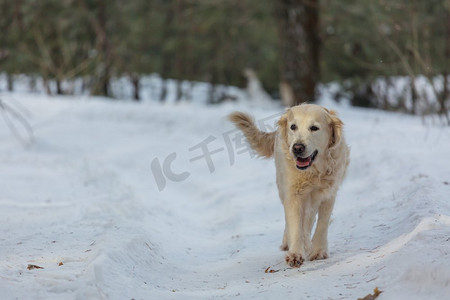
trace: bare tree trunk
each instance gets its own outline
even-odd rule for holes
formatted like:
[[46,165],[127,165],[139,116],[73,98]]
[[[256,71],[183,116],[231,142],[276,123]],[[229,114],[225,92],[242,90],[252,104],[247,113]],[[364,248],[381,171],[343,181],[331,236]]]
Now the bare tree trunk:
[[[163,81],[161,89],[160,100],[161,102],[166,100],[167,92],[167,79],[170,75],[171,66],[173,59],[172,55],[166,51],[163,51],[162,56],[162,64],[161,68],[160,75]],[[167,1],[169,6],[166,12],[162,34],[164,39],[170,37],[172,34],[172,29],[174,21],[174,16],[175,14],[173,5],[174,5],[173,1]]]
[[11,92],[14,90],[14,80],[13,75],[8,73],[7,76],[7,89],[10,93]]
[[211,82],[210,84],[210,88],[208,93],[209,95],[207,102],[209,104],[215,104],[216,102],[216,96],[215,98],[216,92],[216,84],[215,84]]
[[46,92],[49,96],[53,93],[51,93],[51,89],[50,87],[48,78],[44,75],[43,77],[43,81],[44,87],[46,91]]
[[14,1],[14,10],[13,21],[14,19],[19,29],[19,33],[22,34],[24,30],[24,26],[22,10],[22,0],[18,0]]
[[30,75],[29,88],[30,92],[36,92],[36,76],[34,75]]
[[99,11],[97,16],[98,20],[99,30],[98,29],[99,48],[101,49],[103,61],[102,68],[99,80],[99,84],[98,88],[97,93],[104,96],[108,96],[109,94],[110,68],[111,70],[110,61],[110,47],[107,35],[106,24],[106,0],[98,0],[98,7]]
[[58,79],[54,80],[56,81],[56,94],[58,95],[62,95],[63,93],[61,85],[61,81]]
[[441,97],[438,97],[440,106],[439,113],[440,114],[445,117],[447,121],[447,125],[449,125],[450,127],[450,115],[448,109],[446,108],[446,104],[450,97],[450,95],[448,87],[449,83],[448,79],[449,75],[448,72],[444,72],[443,77],[444,75],[443,82],[443,89]]
[[82,79],[81,89],[81,93],[84,94],[85,91],[88,90],[89,90],[90,82],[91,81],[90,77],[86,76],[83,76]]
[[177,102],[181,101],[183,95],[182,80],[177,80],[176,89],[176,100]]
[[166,101],[167,93],[167,84],[168,84],[166,79],[162,78],[161,79],[161,91],[159,99],[161,103],[162,102]]
[[417,101],[418,99],[417,91],[415,83],[415,76],[410,76],[410,80],[411,80],[410,84],[411,96],[411,110],[409,111],[411,114],[415,114],[416,112]]
[[299,104],[306,101],[313,102],[316,100],[315,90],[320,77],[319,64],[320,46],[319,31],[319,0],[277,0],[279,3],[277,7],[277,15],[282,57],[281,60],[281,79],[284,83],[289,85],[294,97],[294,104]]
[[94,18],[90,11],[85,1],[86,0],[78,0],[79,6],[88,14],[91,25],[95,32],[96,36],[96,50],[98,51],[100,60],[98,70],[92,88],[92,93],[95,95],[109,96],[109,84],[111,77],[112,52],[108,37],[106,25],[107,19],[107,4],[106,0],[97,0],[96,4],[98,12]]
[[[443,115],[446,119],[447,123],[450,127],[450,115],[448,110],[446,106],[447,106],[447,101],[450,101],[450,92],[448,88],[449,83],[448,78],[449,74],[447,70],[446,70],[443,75],[444,76],[443,83],[443,88],[442,95],[440,98],[440,111],[439,113]],[[445,56],[447,62],[449,62],[450,60],[450,7],[447,7],[446,30],[446,39],[444,53],[444,58]]]
[[219,101],[217,101],[217,96],[218,92],[217,92],[219,87],[217,83],[218,81],[218,77],[213,67],[211,67],[209,78],[209,83],[210,87],[208,93],[208,98],[207,103],[210,104],[215,104]]
[[136,101],[140,101],[140,79],[138,74],[131,76],[131,80],[133,87],[133,99]]
[[180,0],[176,0],[174,6],[174,18],[176,21],[176,29],[175,31],[178,42],[176,43],[178,44],[175,51],[175,74],[178,79],[176,85],[176,102],[180,102],[183,97],[183,83],[182,76],[188,75],[186,71],[186,39],[188,34],[187,31],[186,26],[181,24],[186,24],[185,13],[185,7],[186,1]]
[[386,86],[385,89],[382,93],[382,109],[385,110],[390,110],[388,98],[389,91],[392,86],[391,77],[388,77],[384,78]]

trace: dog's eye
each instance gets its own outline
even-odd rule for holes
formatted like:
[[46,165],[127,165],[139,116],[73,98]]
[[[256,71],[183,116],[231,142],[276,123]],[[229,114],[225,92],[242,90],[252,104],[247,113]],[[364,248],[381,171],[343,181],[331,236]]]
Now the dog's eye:
[[320,129],[316,126],[311,126],[310,129],[312,131],[317,131]]
[[298,127],[294,124],[293,123],[290,127],[291,130],[295,131],[297,128]]

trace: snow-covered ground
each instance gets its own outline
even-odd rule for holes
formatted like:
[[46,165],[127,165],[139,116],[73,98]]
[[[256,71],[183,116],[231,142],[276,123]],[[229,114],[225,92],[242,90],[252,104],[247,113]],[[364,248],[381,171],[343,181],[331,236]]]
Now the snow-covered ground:
[[[330,259],[308,262],[298,269],[287,268],[284,261],[284,253],[279,250],[284,226],[284,216],[275,185],[274,161],[252,158],[225,116],[233,110],[245,110],[270,129],[283,108],[276,106],[256,107],[238,103],[208,106],[192,103],[169,104],[137,103],[82,97],[51,97],[17,93],[0,95],[2,100],[12,105],[19,100],[34,129],[34,143],[25,147],[15,139],[6,125],[0,125],[0,296],[4,299],[288,299],[355,299],[369,294],[377,286],[384,292],[377,299],[449,299],[450,289],[450,127],[424,126],[419,118],[377,111],[357,109],[325,103],[329,107],[337,109],[345,124],[345,133],[352,150],[348,175],[338,195],[329,234]],[[27,270],[28,264],[44,268]]]

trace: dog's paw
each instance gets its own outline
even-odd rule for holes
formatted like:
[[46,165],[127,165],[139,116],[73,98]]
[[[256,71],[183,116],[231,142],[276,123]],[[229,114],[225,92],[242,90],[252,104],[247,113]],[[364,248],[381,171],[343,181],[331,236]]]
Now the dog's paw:
[[285,258],[287,264],[291,267],[297,268],[301,266],[303,264],[304,260],[304,259],[301,254],[288,252]]
[[289,249],[288,244],[287,243],[283,243],[280,247],[281,250],[284,251],[288,251]]
[[314,249],[309,256],[309,259],[310,261],[317,260],[327,259],[328,257],[328,253],[326,249],[319,248],[321,249]]

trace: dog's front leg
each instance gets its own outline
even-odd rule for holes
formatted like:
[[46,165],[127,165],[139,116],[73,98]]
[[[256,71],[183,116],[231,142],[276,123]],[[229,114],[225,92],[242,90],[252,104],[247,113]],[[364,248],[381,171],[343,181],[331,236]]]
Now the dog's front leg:
[[285,231],[287,238],[288,248],[288,252],[285,259],[287,264],[292,267],[300,267],[304,261],[306,253],[305,252],[304,246],[302,243],[301,236],[303,239],[303,231],[301,219],[302,213],[301,209],[303,209],[300,197],[296,195],[291,195],[285,200],[284,205],[286,226]]
[[302,205],[303,209],[300,211],[303,212],[301,219],[303,226],[302,225],[303,232],[302,230],[303,235],[301,238],[304,244],[304,248],[307,255],[311,253],[312,246],[311,239],[311,235],[312,229],[314,225],[315,220],[318,209],[318,205],[316,205],[314,199],[309,195],[302,200]]
[[310,260],[324,259],[328,258],[328,239],[327,241],[329,223],[335,200],[335,198],[333,195],[332,199],[326,200],[320,204],[316,229],[312,241],[312,251],[309,257]]

